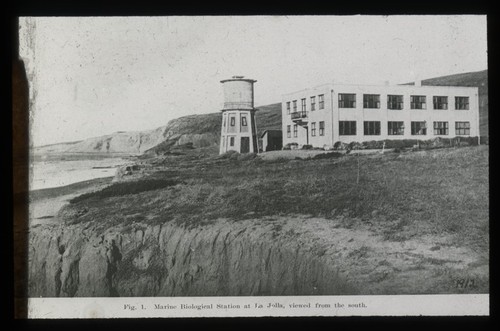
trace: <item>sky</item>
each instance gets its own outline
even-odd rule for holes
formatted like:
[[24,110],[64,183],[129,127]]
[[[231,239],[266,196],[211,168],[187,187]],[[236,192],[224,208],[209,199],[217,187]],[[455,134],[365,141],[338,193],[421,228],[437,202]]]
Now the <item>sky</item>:
[[32,141],[34,146],[84,139],[120,131],[134,131],[154,129],[167,124],[169,120],[187,115],[217,112],[222,109],[223,99],[221,80],[237,75],[255,79],[255,106],[280,102],[283,94],[331,82],[350,84],[399,84],[433,77],[487,69],[487,49],[486,16],[357,16],[273,16],[81,17],[34,17],[20,19],[20,54],[26,64],[31,89],[36,92],[30,112]]

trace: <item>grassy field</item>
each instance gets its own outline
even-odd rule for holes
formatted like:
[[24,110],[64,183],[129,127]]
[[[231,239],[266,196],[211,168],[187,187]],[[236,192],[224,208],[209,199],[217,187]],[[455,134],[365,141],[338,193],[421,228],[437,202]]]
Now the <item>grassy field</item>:
[[293,160],[278,158],[264,162],[260,157],[244,156],[223,158],[216,156],[201,157],[194,151],[189,154],[145,161],[147,181],[142,180],[126,183],[115,183],[103,190],[73,199],[72,209],[83,208],[87,212],[71,221],[84,222],[105,217],[112,224],[137,221],[160,222],[174,219],[191,227],[220,218],[227,218],[235,221],[263,216],[300,214],[331,219],[341,219],[344,227],[351,228],[360,225],[368,225],[389,240],[402,240],[425,234],[452,234],[456,239],[456,243],[465,244],[488,253],[489,186],[488,181],[488,146],[479,146],[425,151],[354,156],[348,155],[320,159]]

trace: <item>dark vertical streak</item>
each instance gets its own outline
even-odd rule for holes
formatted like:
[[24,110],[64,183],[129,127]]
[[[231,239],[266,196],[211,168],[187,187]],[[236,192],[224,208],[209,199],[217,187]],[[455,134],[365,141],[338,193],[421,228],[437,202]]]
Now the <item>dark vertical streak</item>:
[[29,160],[29,90],[27,77],[25,67],[23,62],[19,57],[18,18],[13,18],[11,23],[12,29],[13,46],[12,59],[12,115],[13,161],[12,159],[13,173],[12,189],[13,195],[14,237],[14,262],[14,314],[15,318],[27,318],[27,285],[28,281],[27,277],[28,245],[28,194],[29,186],[28,182]]

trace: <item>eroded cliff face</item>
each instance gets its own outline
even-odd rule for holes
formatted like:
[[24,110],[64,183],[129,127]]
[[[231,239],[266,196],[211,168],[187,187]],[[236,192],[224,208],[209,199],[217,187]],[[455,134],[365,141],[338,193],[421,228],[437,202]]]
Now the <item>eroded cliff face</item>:
[[40,225],[33,228],[30,236],[29,293],[30,297],[117,296],[182,296],[277,295],[356,294],[356,289],[349,285],[335,266],[335,246],[327,252],[320,239],[310,235],[299,234],[297,225],[268,219],[234,222],[218,220],[210,224],[188,228],[169,222],[153,225],[136,223],[104,229],[101,222],[69,225]]

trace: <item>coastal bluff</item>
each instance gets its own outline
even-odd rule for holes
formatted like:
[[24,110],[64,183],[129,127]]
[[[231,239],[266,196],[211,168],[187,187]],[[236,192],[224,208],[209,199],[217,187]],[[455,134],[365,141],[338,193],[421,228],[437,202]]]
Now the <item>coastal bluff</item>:
[[348,294],[356,293],[355,289],[347,284],[332,261],[332,255],[328,254],[317,245],[316,238],[306,235],[299,238],[275,230],[277,226],[293,229],[297,224],[293,221],[275,223],[264,220],[245,221],[237,223],[219,220],[211,224],[189,228],[170,222],[150,226],[140,223],[103,229],[99,222],[89,224],[41,225],[32,234],[30,249],[30,273],[29,292],[31,297],[81,297],[136,296],[218,296]]
[[[61,153],[96,153],[107,154],[118,153],[139,155],[144,154],[156,154],[161,153],[176,145],[191,143],[193,147],[198,148],[218,146],[220,140],[221,120],[221,113],[210,113],[185,116],[171,120],[165,125],[152,130],[140,131],[119,131],[111,134],[73,142],[67,142],[36,147],[33,151],[40,154]],[[259,113],[257,120],[257,128],[259,134],[266,130],[273,129],[281,129],[281,103],[276,103],[258,107]]]

